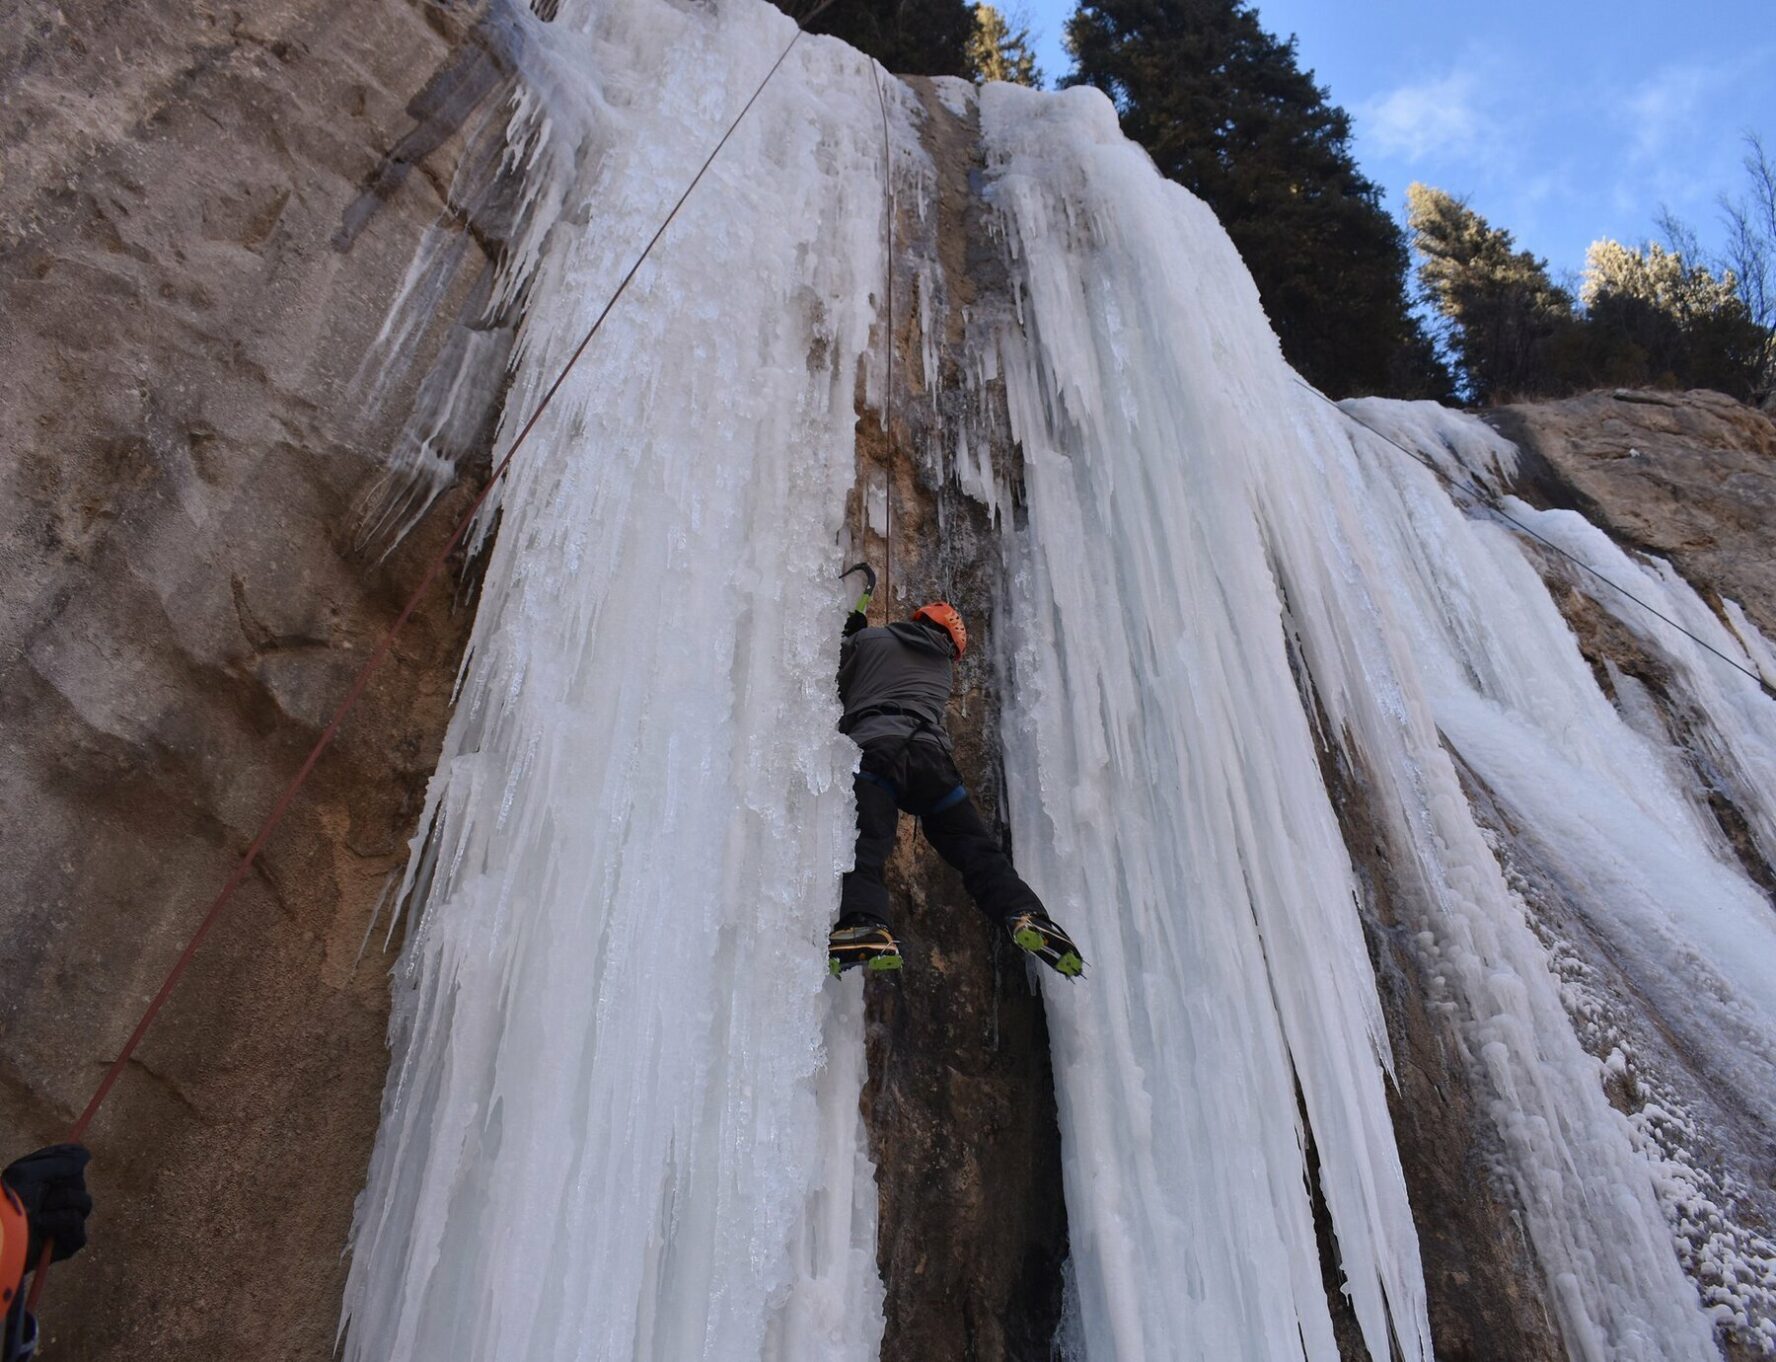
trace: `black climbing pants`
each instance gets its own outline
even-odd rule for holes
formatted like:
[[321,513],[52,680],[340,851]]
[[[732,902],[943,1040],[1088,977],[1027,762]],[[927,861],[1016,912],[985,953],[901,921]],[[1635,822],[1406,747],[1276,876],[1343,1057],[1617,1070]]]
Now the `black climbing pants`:
[[883,880],[883,867],[895,844],[902,810],[919,818],[924,835],[941,857],[960,872],[969,895],[990,919],[999,923],[1020,912],[1044,910],[1040,900],[1018,875],[1005,852],[972,803],[950,755],[937,740],[918,733],[909,740],[898,735],[868,743],[855,782],[858,822],[855,868],[843,876],[840,921],[858,914],[889,922],[890,897]]

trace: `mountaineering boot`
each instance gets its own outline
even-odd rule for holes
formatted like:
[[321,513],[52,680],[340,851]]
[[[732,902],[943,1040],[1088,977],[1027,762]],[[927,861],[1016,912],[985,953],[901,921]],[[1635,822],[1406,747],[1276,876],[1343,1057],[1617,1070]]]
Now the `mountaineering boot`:
[[1084,962],[1077,946],[1053,920],[1040,912],[1024,912],[1007,920],[1007,929],[1016,945],[1065,977],[1074,978],[1083,975]]
[[859,914],[845,917],[833,929],[829,938],[829,970],[837,978],[844,970],[862,966],[872,973],[900,970],[903,963],[897,941],[887,924],[878,919]]

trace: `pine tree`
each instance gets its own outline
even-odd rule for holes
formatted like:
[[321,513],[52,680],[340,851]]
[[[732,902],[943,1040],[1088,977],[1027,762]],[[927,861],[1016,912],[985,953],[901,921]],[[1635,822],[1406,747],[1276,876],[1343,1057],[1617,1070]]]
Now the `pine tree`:
[[1217,214],[1251,270],[1287,358],[1310,380],[1334,394],[1446,395],[1451,384],[1407,296],[1409,260],[1403,233],[1381,206],[1380,190],[1359,172],[1350,149],[1351,120],[1298,64],[1295,44],[1266,33],[1253,10],[1238,0],[1082,0],[1066,30],[1077,71],[1066,83],[1094,85],[1115,102],[1126,134],[1146,148],[1161,171],[1202,197]]
[[1655,244],[1639,249],[1606,239],[1594,242],[1588,252],[1581,298],[1586,307],[1585,325],[1609,383],[1650,383],[1712,388],[1742,397],[1751,395],[1760,369],[1765,335],[1753,320],[1731,270],[1717,276],[1704,265],[1687,265],[1684,255]]
[[[969,47],[976,25],[974,6],[967,0],[837,0],[808,25],[809,31],[834,35],[881,62],[892,73],[909,75],[973,77]],[[776,0],[780,8],[793,15],[807,11],[809,1]]]
[[1020,23],[1014,30],[1003,14],[992,5],[980,3],[975,6],[975,28],[968,44],[968,55],[976,82],[1002,81],[1040,89],[1045,81],[1031,49],[1028,25]]
[[1571,296],[1552,282],[1545,261],[1517,248],[1510,232],[1495,228],[1463,202],[1441,190],[1417,183],[1408,189],[1408,218],[1413,248],[1420,256],[1419,277],[1426,295],[1449,326],[1447,338],[1469,396],[1478,403],[1509,396],[1538,395],[1570,389],[1583,346]]

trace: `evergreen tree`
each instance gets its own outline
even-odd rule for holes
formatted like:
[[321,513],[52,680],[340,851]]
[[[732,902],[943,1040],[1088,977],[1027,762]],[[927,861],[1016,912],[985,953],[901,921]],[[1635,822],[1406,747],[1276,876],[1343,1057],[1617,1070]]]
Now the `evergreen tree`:
[[1382,208],[1379,189],[1359,172],[1350,150],[1351,120],[1298,65],[1294,40],[1282,41],[1263,30],[1254,11],[1238,0],[1082,0],[1066,30],[1077,71],[1066,83],[1094,85],[1115,102],[1126,134],[1146,148],[1162,172],[1202,197],[1216,213],[1251,270],[1287,358],[1310,380],[1335,395],[1377,393],[1413,396],[1446,396],[1450,381],[1411,306],[1407,286],[1409,260],[1403,233]]
[[[837,0],[808,25],[809,31],[834,35],[881,62],[889,71],[903,75],[973,77],[969,48],[976,24],[974,6],[967,0]],[[793,16],[808,11],[808,1],[777,0],[778,6]]]
[[1416,183],[1408,189],[1408,220],[1414,247],[1420,258],[1419,278],[1429,300],[1448,325],[1447,340],[1470,398],[1482,402],[1510,396],[1538,395],[1568,389],[1583,346],[1571,296],[1551,281],[1545,261],[1517,248],[1510,232],[1492,227],[1477,212],[1444,191]]
[[1656,383],[1711,388],[1744,398],[1752,393],[1761,366],[1765,332],[1753,322],[1733,273],[1724,270],[1719,278],[1704,265],[1688,265],[1683,255],[1654,244],[1644,248],[1628,247],[1612,240],[1599,240],[1589,248],[1581,296],[1586,308],[1585,326],[1608,369],[1602,381],[1613,383]]
[[[1756,392],[1769,332],[1753,319],[1734,273],[1688,262],[1685,249],[1626,246],[1608,239],[1591,246],[1578,301],[1550,279],[1546,262],[1518,247],[1511,236],[1444,191],[1417,184],[1408,190],[1408,213],[1423,291],[1447,324],[1446,343],[1456,358],[1466,392],[1475,401],[1564,394],[1591,387],[1662,385],[1712,388],[1746,399]],[[1676,242],[1690,237],[1674,220],[1666,228]]]
[[1002,81],[1040,89],[1044,82],[1030,46],[1028,26],[1022,23],[1014,29],[1003,14],[991,4],[979,3],[974,8],[975,28],[968,44],[968,55],[976,82]]

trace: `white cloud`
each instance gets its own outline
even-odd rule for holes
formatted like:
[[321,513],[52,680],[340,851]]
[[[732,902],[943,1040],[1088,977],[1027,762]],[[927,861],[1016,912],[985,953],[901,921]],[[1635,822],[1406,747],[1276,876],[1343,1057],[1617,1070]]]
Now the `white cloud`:
[[1492,139],[1488,120],[1480,107],[1481,83],[1475,71],[1459,68],[1436,80],[1403,85],[1376,99],[1365,102],[1357,110],[1362,142],[1386,154],[1415,162],[1430,157],[1471,158]]
[[1726,72],[1699,65],[1693,64],[1666,68],[1657,72],[1624,101],[1622,108],[1637,152],[1643,157],[1655,158],[1691,136],[1706,96],[1726,78]]

